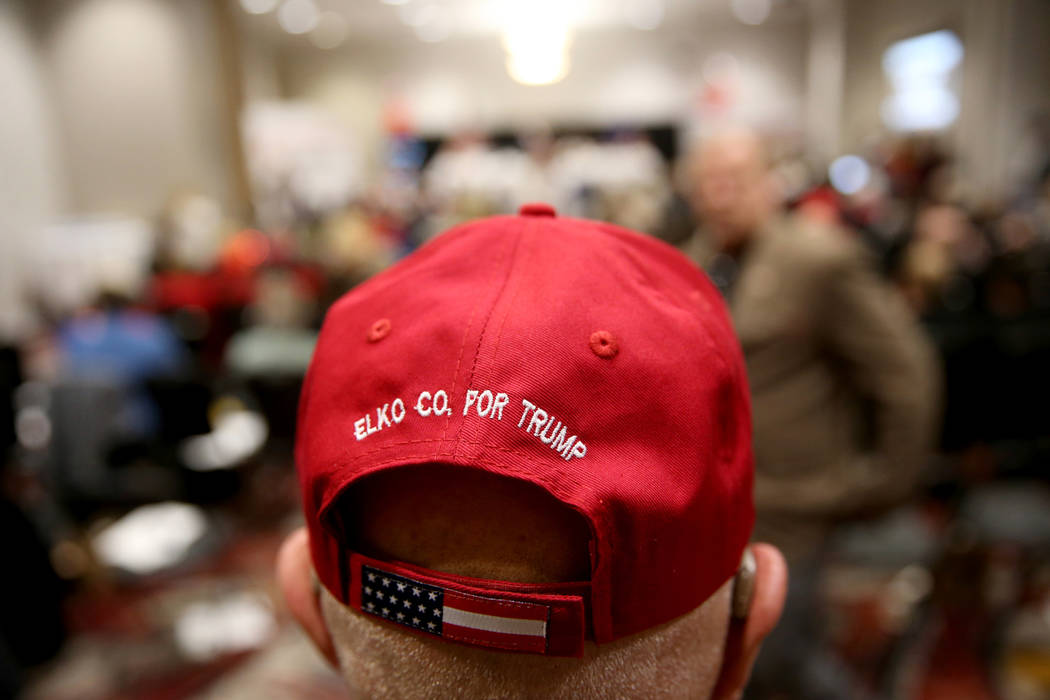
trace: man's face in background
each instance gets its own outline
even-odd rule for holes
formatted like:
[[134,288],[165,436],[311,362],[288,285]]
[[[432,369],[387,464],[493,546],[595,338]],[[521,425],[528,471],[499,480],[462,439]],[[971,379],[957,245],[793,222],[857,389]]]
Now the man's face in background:
[[719,249],[732,251],[745,245],[757,229],[761,228],[772,214],[775,205],[761,144],[753,134],[742,132],[718,136],[704,142],[693,155],[693,201],[702,222],[713,237],[712,242]]

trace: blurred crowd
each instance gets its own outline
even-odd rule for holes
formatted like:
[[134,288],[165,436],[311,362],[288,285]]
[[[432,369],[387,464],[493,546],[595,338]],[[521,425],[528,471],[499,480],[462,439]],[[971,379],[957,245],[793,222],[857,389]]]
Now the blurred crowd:
[[[99,632],[100,622],[81,612],[90,600],[101,617],[119,594],[201,575],[246,532],[280,532],[290,527],[297,506],[292,457],[297,396],[324,311],[340,295],[459,221],[515,211],[524,201],[550,201],[562,215],[604,219],[684,246],[702,225],[689,173],[687,137],[666,139],[669,130],[622,130],[605,133],[536,131],[513,137],[466,132],[440,142],[393,131],[377,177],[359,177],[352,162],[326,156],[321,177],[302,167],[258,158],[252,174],[257,200],[253,221],[239,221],[203,192],[179,192],[146,228],[152,243],[131,274],[114,274],[104,259],[85,254],[79,285],[44,278],[24,295],[36,321],[35,330],[0,352],[0,434],[4,443],[2,515],[25,576],[5,577],[0,616],[0,692],[24,687],[30,670],[56,658],[65,640]],[[1032,123],[1032,149],[1018,165],[1011,196],[993,201],[969,190],[968,175],[981,164],[958,162],[935,137],[894,138],[815,173],[788,142],[770,148],[777,197],[795,217],[862,243],[881,276],[903,295],[941,356],[944,395],[937,454],[922,468],[919,490],[910,503],[837,529],[832,553],[817,574],[828,618],[826,633],[842,661],[868,692],[891,694],[905,683],[928,697],[1046,697],[1050,690],[1050,505],[1043,468],[1050,453],[1050,427],[1040,406],[1050,391],[1050,122]],[[184,660],[222,664],[271,637],[273,612],[259,583],[260,600],[229,595],[225,609],[236,635],[199,640],[188,632],[176,642]],[[146,695],[160,687],[146,681],[148,661],[114,675],[80,670],[102,686],[135,678]],[[49,688],[50,697],[83,697],[70,688]]]

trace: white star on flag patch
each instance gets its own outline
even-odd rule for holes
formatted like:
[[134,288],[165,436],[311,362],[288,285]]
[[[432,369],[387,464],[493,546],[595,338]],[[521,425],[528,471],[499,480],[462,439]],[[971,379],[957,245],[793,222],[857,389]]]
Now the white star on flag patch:
[[[499,649],[545,653],[547,648],[550,613],[550,607],[539,603],[482,597],[446,588],[362,564],[360,578],[360,608],[365,612],[423,633],[452,640]],[[382,592],[364,584],[378,580],[396,584],[398,591],[410,590],[419,602],[413,617],[409,618],[383,605]]]

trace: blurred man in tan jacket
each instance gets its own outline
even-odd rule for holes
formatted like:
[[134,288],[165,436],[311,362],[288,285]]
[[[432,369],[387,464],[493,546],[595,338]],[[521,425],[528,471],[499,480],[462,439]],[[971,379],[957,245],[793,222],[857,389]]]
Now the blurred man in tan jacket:
[[[753,404],[756,475],[757,538],[775,543],[787,555],[793,582],[783,625],[786,649],[794,647],[820,611],[812,608],[821,550],[833,525],[839,520],[877,511],[904,501],[912,491],[931,445],[936,425],[940,373],[931,348],[903,300],[877,274],[860,243],[847,233],[787,215],[780,208],[759,137],[742,129],[705,140],[691,155],[692,199],[703,228],[686,245],[686,251],[705,269],[726,297],[745,356]],[[821,693],[803,680],[796,694],[819,698]],[[799,659],[786,659],[780,670],[797,666]],[[792,625],[792,617],[808,622]]]

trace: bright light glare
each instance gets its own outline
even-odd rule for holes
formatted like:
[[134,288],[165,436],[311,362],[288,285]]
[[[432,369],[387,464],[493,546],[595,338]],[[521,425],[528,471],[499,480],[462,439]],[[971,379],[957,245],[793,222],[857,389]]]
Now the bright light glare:
[[663,20],[665,12],[664,0],[626,0],[623,7],[626,20],[634,27],[641,30],[652,30],[657,28]]
[[503,43],[507,53],[507,70],[511,77],[518,82],[527,85],[545,85],[554,83],[564,78],[568,71],[569,63],[568,55],[569,33],[566,27],[544,22],[542,17],[508,29],[503,36]]
[[938,79],[951,71],[961,62],[964,52],[961,42],[955,34],[948,30],[941,30],[896,42],[885,51],[883,58],[883,69],[896,86]]
[[274,633],[276,626],[273,614],[263,599],[249,593],[237,592],[223,598],[195,601],[186,606],[175,620],[174,635],[177,648],[193,661],[209,661],[222,655],[253,649],[263,645]]
[[136,574],[149,574],[178,563],[188,552],[193,544],[205,536],[208,530],[208,520],[201,509],[193,505],[175,502],[165,502],[140,506],[99,532],[92,541],[93,549],[101,560],[109,565],[121,568]]
[[533,0],[531,3],[502,4],[502,44],[507,53],[506,66],[508,73],[515,81],[527,85],[548,85],[559,81],[567,75],[569,68],[569,48],[571,41],[569,8],[572,4],[557,0]]
[[345,40],[347,32],[347,22],[339,13],[332,11],[326,11],[321,14],[317,27],[310,33],[310,40],[317,47],[323,49],[331,49],[337,47]]
[[871,170],[865,159],[855,155],[846,155],[838,158],[830,165],[828,173],[831,184],[838,191],[846,195],[852,195],[862,190],[870,182]]
[[277,11],[277,18],[280,25],[285,31],[291,34],[304,34],[312,31],[318,24],[320,17],[319,11],[313,0],[286,0]]
[[568,29],[563,26],[551,26],[539,21],[520,25],[509,29],[503,33],[502,38],[503,47],[509,52],[523,54],[532,53],[563,52],[567,49],[570,39]]
[[525,85],[547,85],[555,83],[564,78],[568,71],[569,64],[568,57],[563,53],[550,53],[536,52],[534,53],[512,53],[507,55],[507,69],[510,76],[516,81]]
[[385,4],[393,6],[404,5],[410,1],[408,0],[380,0]]
[[272,11],[278,5],[278,0],[240,0],[241,8],[250,14],[264,14]]
[[886,98],[882,105],[880,112],[884,124],[897,131],[921,131],[942,129],[952,124],[959,114],[959,101],[947,88],[939,87],[922,90],[911,90],[897,93]]
[[731,9],[735,17],[740,21],[745,24],[756,26],[762,24],[768,17],[772,8],[772,0],[731,0]]
[[933,130],[947,127],[958,117],[959,101],[949,85],[952,71],[962,62],[964,50],[960,39],[951,31],[941,30],[896,42],[883,54],[883,68],[893,88],[893,93],[884,100],[881,110],[882,118],[886,125],[898,131]]
[[222,416],[212,433],[187,438],[180,447],[180,455],[187,466],[196,471],[208,471],[232,468],[254,454],[265,442],[268,435],[268,427],[261,415],[248,411],[234,411]]

